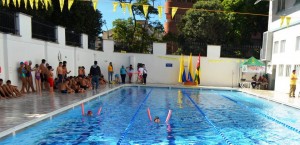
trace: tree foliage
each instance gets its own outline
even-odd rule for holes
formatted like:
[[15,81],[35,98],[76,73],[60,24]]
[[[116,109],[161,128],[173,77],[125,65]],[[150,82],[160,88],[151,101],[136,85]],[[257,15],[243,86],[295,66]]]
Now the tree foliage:
[[[263,34],[263,32],[267,30],[267,17],[263,16],[245,15],[235,13],[231,13],[233,12],[255,13],[266,14],[268,13],[268,3],[261,2],[257,5],[252,4],[255,2],[249,0],[198,0],[192,7],[198,10],[188,10],[184,17],[179,25],[180,35],[183,35],[183,39],[190,39],[205,42],[209,44],[241,44],[249,44],[258,43],[252,41],[252,35],[257,34]],[[218,10],[224,11],[228,11],[228,13],[218,12]],[[210,11],[204,11],[206,10],[212,10]]]
[[28,0],[27,5],[27,10],[25,7],[24,1],[21,1],[21,7],[15,7],[12,0],[9,7],[1,6],[1,9],[9,11],[18,12],[22,12],[31,15],[35,19],[56,25],[62,26],[79,33],[84,33],[90,36],[95,37],[102,33],[102,15],[100,11],[96,10],[96,12],[92,6],[92,3],[88,1],[83,1],[75,0],[70,10],[68,10],[68,0],[65,0],[64,5],[62,13],[59,6],[59,0],[52,0],[52,7],[48,6],[48,10],[46,10],[45,6],[40,0],[38,9],[34,5],[32,9],[29,4],[29,0]]
[[182,20],[181,24],[179,25],[180,31],[185,37],[186,38],[198,41],[203,41],[210,44],[219,44],[223,43],[230,27],[231,26],[224,13],[216,12],[203,11],[195,10],[196,9],[222,10],[223,10],[223,6],[221,4],[219,0],[210,0],[208,1],[204,0],[200,0],[193,5],[193,9],[188,10]]
[[[119,0],[122,2],[132,3],[132,11],[133,16],[130,18],[126,20],[119,19],[114,21],[113,24],[113,37],[115,41],[116,42],[122,45],[123,46],[120,46],[119,50],[115,48],[116,51],[123,50],[129,51],[130,52],[151,53],[152,51],[152,45],[153,41],[161,41],[161,38],[164,31],[163,26],[159,21],[150,21],[151,16],[159,14],[157,10],[154,6],[150,4],[148,0],[138,0],[134,3],[131,2],[133,2],[132,0],[126,1]],[[143,5],[149,5],[147,18],[144,16]],[[136,18],[137,16],[142,17],[146,18],[145,19],[144,21],[138,20]]]

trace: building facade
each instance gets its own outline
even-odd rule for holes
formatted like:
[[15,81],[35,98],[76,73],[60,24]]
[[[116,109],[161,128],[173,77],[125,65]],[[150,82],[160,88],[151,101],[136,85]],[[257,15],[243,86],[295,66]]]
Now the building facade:
[[[167,0],[165,3],[165,7],[166,21],[164,25],[165,31],[167,33],[171,33],[169,32],[176,34],[178,33],[177,24],[181,20],[182,16],[183,15],[185,14],[188,9],[188,8],[192,8],[193,4],[197,1],[193,0]],[[178,9],[175,15],[172,20],[172,7],[178,7]],[[182,9],[183,8],[185,9]]]
[[[270,81],[269,86],[276,91],[288,93],[290,86],[290,76],[293,70],[295,69],[299,78],[300,64],[300,15],[300,0],[274,0],[270,1],[269,12],[269,18],[268,31],[264,33],[263,43],[263,47],[261,51],[261,60],[265,61],[267,65],[267,72],[269,75]],[[299,87],[298,87],[296,91],[297,95],[299,94]],[[297,85],[300,86],[300,82],[298,78]]]

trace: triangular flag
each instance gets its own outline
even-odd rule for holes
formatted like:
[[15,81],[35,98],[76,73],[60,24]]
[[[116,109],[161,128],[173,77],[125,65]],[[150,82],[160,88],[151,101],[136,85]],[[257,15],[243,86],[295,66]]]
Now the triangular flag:
[[75,0],[68,0],[68,8],[70,11],[70,7],[71,8],[74,1]]
[[7,0],[6,3],[9,8],[10,0]]
[[62,12],[64,4],[64,0],[59,0],[60,7],[61,11]]
[[288,27],[290,23],[291,17],[286,17],[286,21],[287,27]]
[[5,0],[2,0],[2,6],[5,6]]
[[27,9],[27,0],[24,0],[25,9]]
[[161,6],[156,7],[158,8],[158,15],[161,20],[162,17],[162,8],[164,7]]
[[18,8],[20,8],[21,2],[21,0],[18,0]]
[[172,7],[172,11],[171,16],[172,14],[172,19],[173,19],[177,11],[178,7]]
[[13,0],[13,3],[16,8],[16,0]]
[[285,16],[280,16],[281,22],[280,21],[280,26],[281,28],[284,22]]
[[143,5],[143,9],[145,17],[146,18],[148,14],[148,11],[149,5]]
[[126,12],[126,3],[121,3],[122,10],[125,15]]
[[116,12],[117,7],[119,4],[119,2],[113,2],[113,12]]
[[48,10],[48,0],[44,0],[45,9]]
[[33,4],[34,0],[30,0],[30,6],[32,10],[33,8]]
[[49,4],[50,8],[52,5],[52,1],[51,0],[47,0]]
[[38,11],[38,6],[39,0],[35,0],[35,6]]
[[93,5],[95,12],[97,10],[97,6],[98,0],[93,0]]
[[130,14],[131,17],[132,15],[132,4],[127,3],[128,10]]

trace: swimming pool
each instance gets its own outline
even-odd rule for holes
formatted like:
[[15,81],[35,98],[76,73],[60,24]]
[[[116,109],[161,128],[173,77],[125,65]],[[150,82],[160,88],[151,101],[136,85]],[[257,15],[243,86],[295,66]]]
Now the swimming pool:
[[[80,106],[74,108],[52,118],[39,123],[18,133],[12,137],[6,138],[0,141],[1,145],[5,144],[32,145],[30,144],[45,145],[76,144],[80,145],[91,144],[176,144],[266,144],[299,144],[300,140],[300,121],[299,110],[239,92],[231,91],[200,89],[161,88],[141,87],[122,87],[122,88],[104,95],[92,101],[85,103],[85,111],[90,110],[95,114],[92,117],[82,116]],[[159,116],[161,120],[160,125],[149,121],[146,108],[150,108],[152,117]],[[164,123],[169,109],[172,109],[172,116],[168,124]],[[101,115],[97,116],[98,107],[102,107]]]

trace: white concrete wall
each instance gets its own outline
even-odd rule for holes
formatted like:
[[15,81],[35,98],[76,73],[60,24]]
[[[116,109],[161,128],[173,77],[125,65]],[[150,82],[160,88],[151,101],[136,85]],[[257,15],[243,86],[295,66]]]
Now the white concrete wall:
[[[286,71],[286,65],[290,65],[292,66],[292,70],[294,69],[294,65],[299,65],[300,63],[300,50],[296,51],[296,37],[300,35],[300,23],[299,25],[293,26],[273,33],[273,45],[275,41],[279,41],[279,44],[278,53],[274,54],[274,52],[272,52],[272,59],[271,64],[277,66],[276,71],[275,91],[285,92],[289,92],[289,88],[290,78],[286,76],[285,69]],[[286,40],[285,52],[284,53],[280,53],[280,45],[281,40]],[[280,63],[284,65],[284,71],[283,76],[278,76],[279,71],[279,67]],[[299,86],[296,91],[296,93],[300,91]],[[298,86],[300,85],[300,81],[298,80],[297,84]],[[274,49],[274,44],[273,47]]]
[[[68,61],[67,68],[71,71],[71,75],[78,75],[78,66],[84,66],[86,69],[86,74],[88,74],[91,66],[96,59],[106,79],[107,77],[107,67],[110,61],[113,63],[115,73],[118,73],[122,65],[126,67],[132,64],[135,70],[138,62],[145,64],[148,71],[148,83],[178,84],[179,60],[179,56],[166,55],[166,44],[162,43],[153,43],[153,54],[120,53],[114,53],[114,42],[110,40],[105,40],[103,43],[103,51],[96,51],[87,49],[87,36],[83,34],[83,48],[66,46],[65,43],[65,38],[64,33],[65,29],[62,27],[57,27],[58,37],[57,43],[41,41],[36,39],[28,38],[27,31],[19,31],[22,32],[21,36],[0,33],[0,66],[3,67],[0,77],[5,80],[10,79],[13,84],[21,84],[17,75],[17,69],[19,65],[19,62],[31,60],[35,64],[40,64],[42,59],[46,59],[47,63],[54,67],[54,74],[59,61],[58,56],[61,55],[61,61]],[[239,78],[239,64],[242,59],[236,59],[220,58],[220,46],[208,46],[209,53],[208,57],[201,57],[201,85],[208,86],[225,86],[229,87],[238,85]],[[20,29],[28,29],[31,25],[31,20],[28,16],[20,14],[20,20],[27,22],[22,23],[27,25],[20,25]],[[198,57],[194,56],[193,58],[194,70],[195,68]],[[189,56],[185,56],[185,62],[186,70],[187,72],[188,60],[187,62]],[[166,63],[171,63],[173,67],[166,67]],[[132,79],[136,81],[136,74]],[[22,35],[27,35],[25,40]]]

